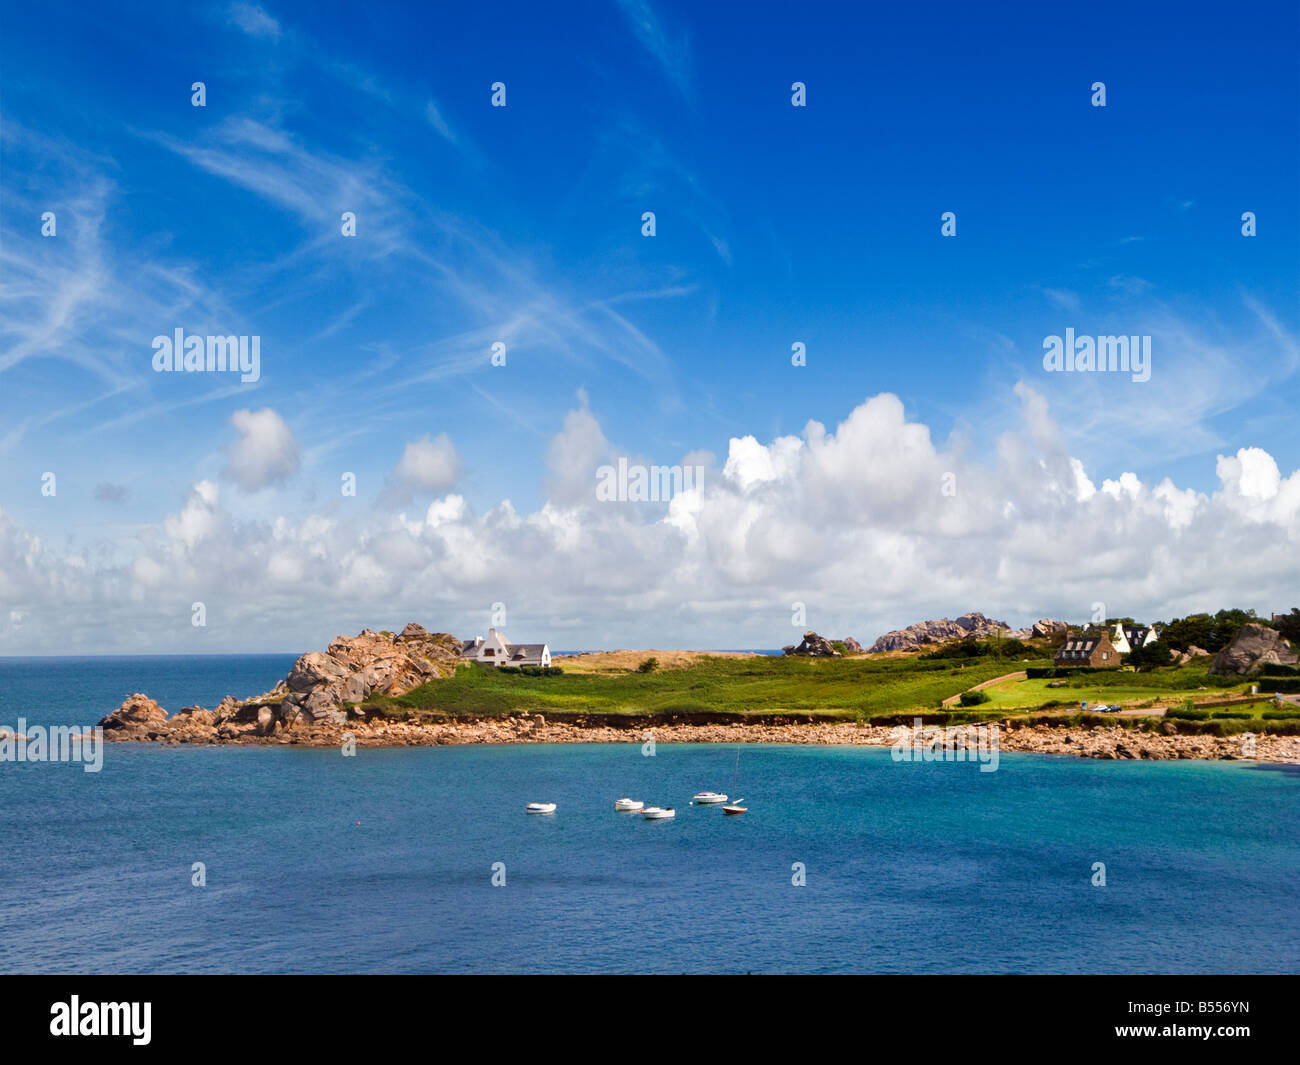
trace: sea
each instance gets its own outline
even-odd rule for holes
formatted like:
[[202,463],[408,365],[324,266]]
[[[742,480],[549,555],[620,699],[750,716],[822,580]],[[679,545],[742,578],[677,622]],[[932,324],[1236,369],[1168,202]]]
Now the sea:
[[[1252,763],[1102,761],[1003,752],[994,773],[974,763],[896,763],[887,748],[630,744],[462,746],[341,751],[287,747],[108,745],[98,774],[74,762],[0,762],[0,973],[1293,973],[1300,970],[1300,771]],[[135,690],[171,709],[261,693],[287,673],[293,655],[0,658],[0,725],[92,724]],[[625,796],[677,809],[671,822],[614,813],[614,799]],[[749,812],[736,818],[689,801],[704,788],[743,798]],[[554,815],[528,816],[525,805],[555,801]]]

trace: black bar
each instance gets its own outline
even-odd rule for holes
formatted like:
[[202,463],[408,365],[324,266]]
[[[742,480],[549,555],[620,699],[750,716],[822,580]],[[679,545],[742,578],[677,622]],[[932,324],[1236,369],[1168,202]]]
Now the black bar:
[[[1294,1046],[1295,976],[869,976],[797,981],[782,976],[747,980],[730,976],[671,978],[625,980],[622,988],[606,977],[520,978],[413,976],[0,976],[9,1050],[97,1053],[110,1045],[131,1053],[219,1052],[257,1049],[335,1055],[400,1043],[425,1044],[475,1032],[486,1054],[532,1043],[562,1039],[561,1026],[589,1048],[609,1032],[611,1051],[656,1029],[692,1019],[691,1051],[755,1036],[805,1045],[810,1052],[837,1027],[865,1050],[882,1039],[927,1047],[972,1046],[972,1038],[991,1048],[1081,1052],[1128,1046],[1139,1052],[1205,1047],[1217,1055]],[[70,1006],[75,995],[84,1018],[87,1004],[130,1003],[149,1006],[147,1044],[132,1035],[52,1035],[51,1026],[61,1003]],[[698,1023],[705,1008],[716,1015],[703,1032]],[[547,1018],[541,1031],[522,1018]],[[663,996],[651,1010],[642,995]]]

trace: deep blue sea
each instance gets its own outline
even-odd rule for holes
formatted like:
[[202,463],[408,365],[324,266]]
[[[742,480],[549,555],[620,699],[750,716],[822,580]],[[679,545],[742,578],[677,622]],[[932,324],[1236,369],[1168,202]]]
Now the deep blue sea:
[[[735,747],[660,744],[653,758],[632,744],[361,750],[353,759],[322,749],[110,745],[98,775],[75,764],[0,764],[0,972],[928,972],[1300,972],[1300,773],[1242,763],[1109,762],[1003,753],[997,773],[980,773],[976,764],[895,764],[886,749],[744,746],[738,785],[750,812],[737,819],[687,802],[698,789],[732,790]],[[292,655],[218,658],[0,659],[0,724],[91,723],[137,689],[169,708],[262,692],[287,672]],[[656,823],[612,811],[613,800],[624,795],[678,808],[676,821]],[[554,817],[525,816],[528,801],[557,801]],[[1096,862],[1105,862],[1106,887],[1091,884]],[[493,864],[504,863],[505,887],[492,887]],[[196,861],[206,868],[206,887],[191,885]]]

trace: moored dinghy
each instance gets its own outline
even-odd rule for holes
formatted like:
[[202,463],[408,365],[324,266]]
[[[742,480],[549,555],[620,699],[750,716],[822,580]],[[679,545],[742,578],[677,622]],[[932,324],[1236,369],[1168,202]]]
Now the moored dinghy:
[[[735,815],[744,814],[747,808],[740,804],[744,803],[744,798],[739,798],[722,807],[725,815]],[[738,778],[738,770],[739,764],[740,750],[738,747],[734,772],[733,773],[733,791],[736,790],[736,785]]]
[[526,808],[526,812],[530,814],[553,814],[556,810],[556,803],[529,803]]
[[615,802],[615,810],[619,812],[638,812],[643,810],[644,806],[644,802],[627,798],[621,798]]

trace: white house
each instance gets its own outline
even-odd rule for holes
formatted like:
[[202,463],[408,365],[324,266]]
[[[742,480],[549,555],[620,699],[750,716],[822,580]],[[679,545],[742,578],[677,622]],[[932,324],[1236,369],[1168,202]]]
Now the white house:
[[1120,654],[1129,654],[1132,650],[1158,642],[1159,634],[1154,627],[1126,627],[1116,622],[1111,634],[1111,643]]
[[488,638],[476,636],[473,641],[467,641],[462,645],[461,659],[494,666],[535,666],[548,667],[552,664],[550,652],[547,644],[513,644],[494,628],[490,628]]

